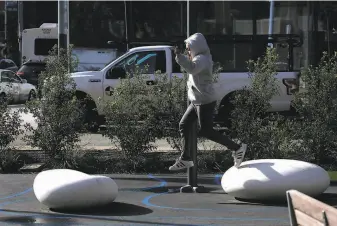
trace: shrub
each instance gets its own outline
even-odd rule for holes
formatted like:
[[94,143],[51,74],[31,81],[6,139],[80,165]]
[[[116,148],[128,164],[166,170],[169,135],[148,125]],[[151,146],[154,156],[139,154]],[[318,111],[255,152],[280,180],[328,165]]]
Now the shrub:
[[233,126],[232,129],[232,136],[248,144],[247,158],[259,158],[270,157],[274,158],[283,157],[283,153],[279,152],[279,145],[283,142],[284,138],[287,134],[288,129],[285,125],[283,117],[277,114],[267,114],[268,110],[271,106],[270,102],[273,97],[278,94],[279,88],[276,76],[277,62],[278,56],[275,49],[271,48],[267,48],[265,56],[254,61],[248,61],[249,77],[251,82],[251,86],[244,87],[244,89],[236,94],[233,103],[235,107],[232,113]]
[[18,161],[19,157],[10,145],[23,131],[21,128],[21,123],[22,121],[20,117],[20,112],[18,111],[11,112],[11,111],[8,107],[6,100],[0,100],[0,172],[9,172],[16,171],[20,167],[21,163]]
[[46,152],[48,159],[48,163],[54,166],[61,167],[71,167],[73,163],[73,154],[79,147],[77,143],[79,142],[79,131],[82,126],[82,110],[80,102],[75,98],[75,84],[68,71],[68,67],[71,69],[76,68],[76,63],[69,57],[71,52],[71,46],[68,51],[61,49],[59,54],[56,46],[51,51],[46,63],[46,70],[40,74],[39,81],[39,88],[44,98],[30,102],[26,106],[26,111],[31,112],[36,119],[37,127],[35,130],[29,123],[25,126],[30,133],[25,136],[27,143],[33,147],[37,147]]
[[138,163],[144,160],[142,157],[144,153],[155,149],[155,145],[151,144],[155,141],[156,104],[158,104],[149,93],[154,90],[153,86],[147,85],[146,84],[142,75],[147,69],[140,69],[138,66],[132,74],[127,73],[126,78],[121,80],[119,85],[115,88],[110,101],[104,103],[104,111],[106,119],[106,131],[102,134],[108,137],[122,152],[125,159],[130,162],[136,167]]
[[336,162],[337,135],[337,77],[337,66],[336,62],[337,58],[337,52],[330,58],[327,53],[324,53],[322,58],[317,66],[311,66],[301,71],[301,78],[306,87],[303,90],[295,95],[294,106],[300,116],[300,120],[295,121],[292,126],[294,127],[293,134],[296,144],[298,148],[291,148],[290,152],[298,157],[312,162],[330,166]]

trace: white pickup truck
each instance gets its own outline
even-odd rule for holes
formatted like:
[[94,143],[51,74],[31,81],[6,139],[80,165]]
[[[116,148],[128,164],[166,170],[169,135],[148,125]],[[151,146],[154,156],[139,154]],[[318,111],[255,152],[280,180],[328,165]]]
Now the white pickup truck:
[[[92,126],[91,130],[96,130],[104,121],[99,119],[104,119],[103,110],[98,103],[99,98],[104,102],[110,100],[113,89],[119,84],[119,78],[125,77],[125,71],[122,66],[129,65],[127,66],[137,65],[141,66],[149,65],[148,74],[153,73],[158,70],[170,76],[175,75],[182,76],[179,65],[174,61],[173,46],[149,46],[133,48],[121,56],[110,63],[99,71],[89,71],[72,73],[72,77],[76,84],[77,89],[76,93],[78,98],[87,98],[91,99],[87,103],[87,119],[89,123],[96,122],[96,126]],[[218,122],[225,122],[228,115],[229,108],[229,98],[236,92],[241,90],[245,86],[249,86],[250,80],[247,72],[232,72],[228,73],[219,73],[218,82],[215,84],[217,92],[217,97],[220,103],[217,116],[215,117]],[[272,99],[270,112],[290,111],[291,107],[291,102],[293,98],[292,93],[298,89],[298,72],[279,72],[277,75],[280,87],[280,93]]]

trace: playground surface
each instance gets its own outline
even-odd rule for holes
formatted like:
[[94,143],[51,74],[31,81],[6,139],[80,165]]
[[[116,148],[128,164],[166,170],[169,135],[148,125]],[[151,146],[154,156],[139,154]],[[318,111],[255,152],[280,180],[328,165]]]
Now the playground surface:
[[[114,179],[119,187],[118,196],[114,203],[101,208],[96,208],[74,212],[56,212],[39,203],[34,194],[32,187],[36,174],[2,174],[1,179],[0,194],[0,225],[65,225],[69,226],[86,225],[189,225],[233,225],[284,226],[289,225],[287,203],[270,204],[264,204],[239,201],[225,193],[220,185],[221,175],[199,175],[199,185],[205,186],[207,193],[180,193],[178,189],[186,184],[186,175],[126,175],[122,174],[106,175]],[[333,185],[320,197],[321,201],[333,206],[337,206],[337,188]]]

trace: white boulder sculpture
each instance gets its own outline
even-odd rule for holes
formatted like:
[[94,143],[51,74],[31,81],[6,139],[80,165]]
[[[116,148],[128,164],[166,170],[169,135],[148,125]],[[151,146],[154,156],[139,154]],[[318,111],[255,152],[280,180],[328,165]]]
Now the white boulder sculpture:
[[78,171],[66,169],[56,169],[40,172],[35,178],[33,186],[34,193],[39,202],[50,208],[58,209],[79,208],[84,208],[111,203],[116,199],[118,192],[118,186],[111,178],[104,176],[89,175]]
[[243,162],[240,168],[232,167],[225,172],[221,180],[222,187],[227,194],[237,198],[253,200],[262,200],[285,199],[287,190],[294,189],[310,196],[316,196],[321,194],[330,186],[330,178],[327,172],[322,168],[314,164],[296,160],[278,159],[261,159]]

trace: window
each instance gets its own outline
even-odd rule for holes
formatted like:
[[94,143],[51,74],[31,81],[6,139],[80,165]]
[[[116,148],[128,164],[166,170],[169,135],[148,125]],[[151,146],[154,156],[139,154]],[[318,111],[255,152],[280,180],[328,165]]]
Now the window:
[[4,60],[0,60],[0,69],[4,69],[8,68],[8,63]]
[[10,78],[9,78],[7,73],[5,72],[1,72],[1,82],[10,82]]
[[326,1],[322,2],[316,3],[316,9],[318,16],[317,21],[315,21],[317,28],[317,41],[313,45],[313,49],[316,49],[317,53],[315,59],[316,63],[318,63],[322,56],[325,51],[329,54],[333,55],[336,50],[337,52],[337,2],[330,1],[324,2]]
[[33,79],[38,79],[38,75],[43,71],[45,70],[46,65],[43,63],[30,63],[22,65],[22,67],[18,70],[17,74],[24,78],[28,80]]
[[153,1],[149,2],[145,2],[133,1],[131,7],[131,12],[132,16],[130,33],[130,37],[133,41],[148,40],[158,40],[167,41],[171,38],[183,36],[186,37],[186,2],[182,1],[172,1],[162,2],[164,1],[157,2]]
[[248,2],[220,1],[190,1],[190,25],[192,33],[199,32],[203,33],[205,35],[249,35],[253,34],[252,2]]
[[34,54],[37,55],[41,55],[45,56],[49,55],[49,51],[56,45],[58,44],[58,39],[35,39],[35,43]]
[[70,22],[70,42],[76,46],[86,47],[101,48],[112,47],[106,43],[109,41],[113,41],[119,44],[125,41],[125,2],[121,1],[69,1],[70,13],[69,18]]
[[252,47],[252,43],[236,43],[236,44],[229,42],[228,43],[224,42],[225,43],[209,43],[209,47],[210,47],[213,60],[214,63],[219,63],[223,69],[221,70],[224,72],[232,72],[237,71],[242,72],[247,71],[247,61],[252,58],[252,54],[253,52]]
[[13,61],[9,60],[6,62],[8,63],[8,67],[15,67],[16,65]]
[[5,39],[5,15],[4,11],[0,11],[0,42],[3,42]]
[[[310,15],[309,5],[308,2],[284,1],[275,1],[274,4],[273,32],[273,34],[293,34],[300,35],[303,39],[303,45],[299,47],[293,48],[294,70],[299,70],[301,67],[308,66],[309,62],[309,51],[308,40],[311,32],[312,26],[312,14]],[[257,35],[268,35],[269,31],[269,19],[270,17],[269,12],[270,4],[267,0],[266,2],[254,2],[256,10],[258,9],[256,21],[256,31]],[[281,64],[285,65],[287,61],[288,55],[288,47],[284,47],[284,45],[275,45],[276,48],[279,55],[280,63]]]
[[14,67],[17,65],[11,60],[7,59],[3,59],[1,60],[0,61],[0,69],[5,69],[10,67]]
[[21,82],[20,78],[13,73],[14,72],[8,71],[5,71],[1,72],[1,82],[19,83],[21,83]]
[[[132,76],[137,66],[138,70],[142,71],[147,74],[152,74],[157,71],[159,70],[163,73],[166,72],[166,56],[165,51],[147,51],[145,52],[138,52],[131,55],[127,57],[122,60],[110,70],[106,77],[108,79],[115,79],[119,77],[124,78],[125,78],[125,74],[128,73]],[[118,76],[114,76],[114,70],[119,71]],[[124,76],[120,76],[120,72],[121,68],[124,72]],[[147,71],[145,72],[146,67],[147,67]]]

